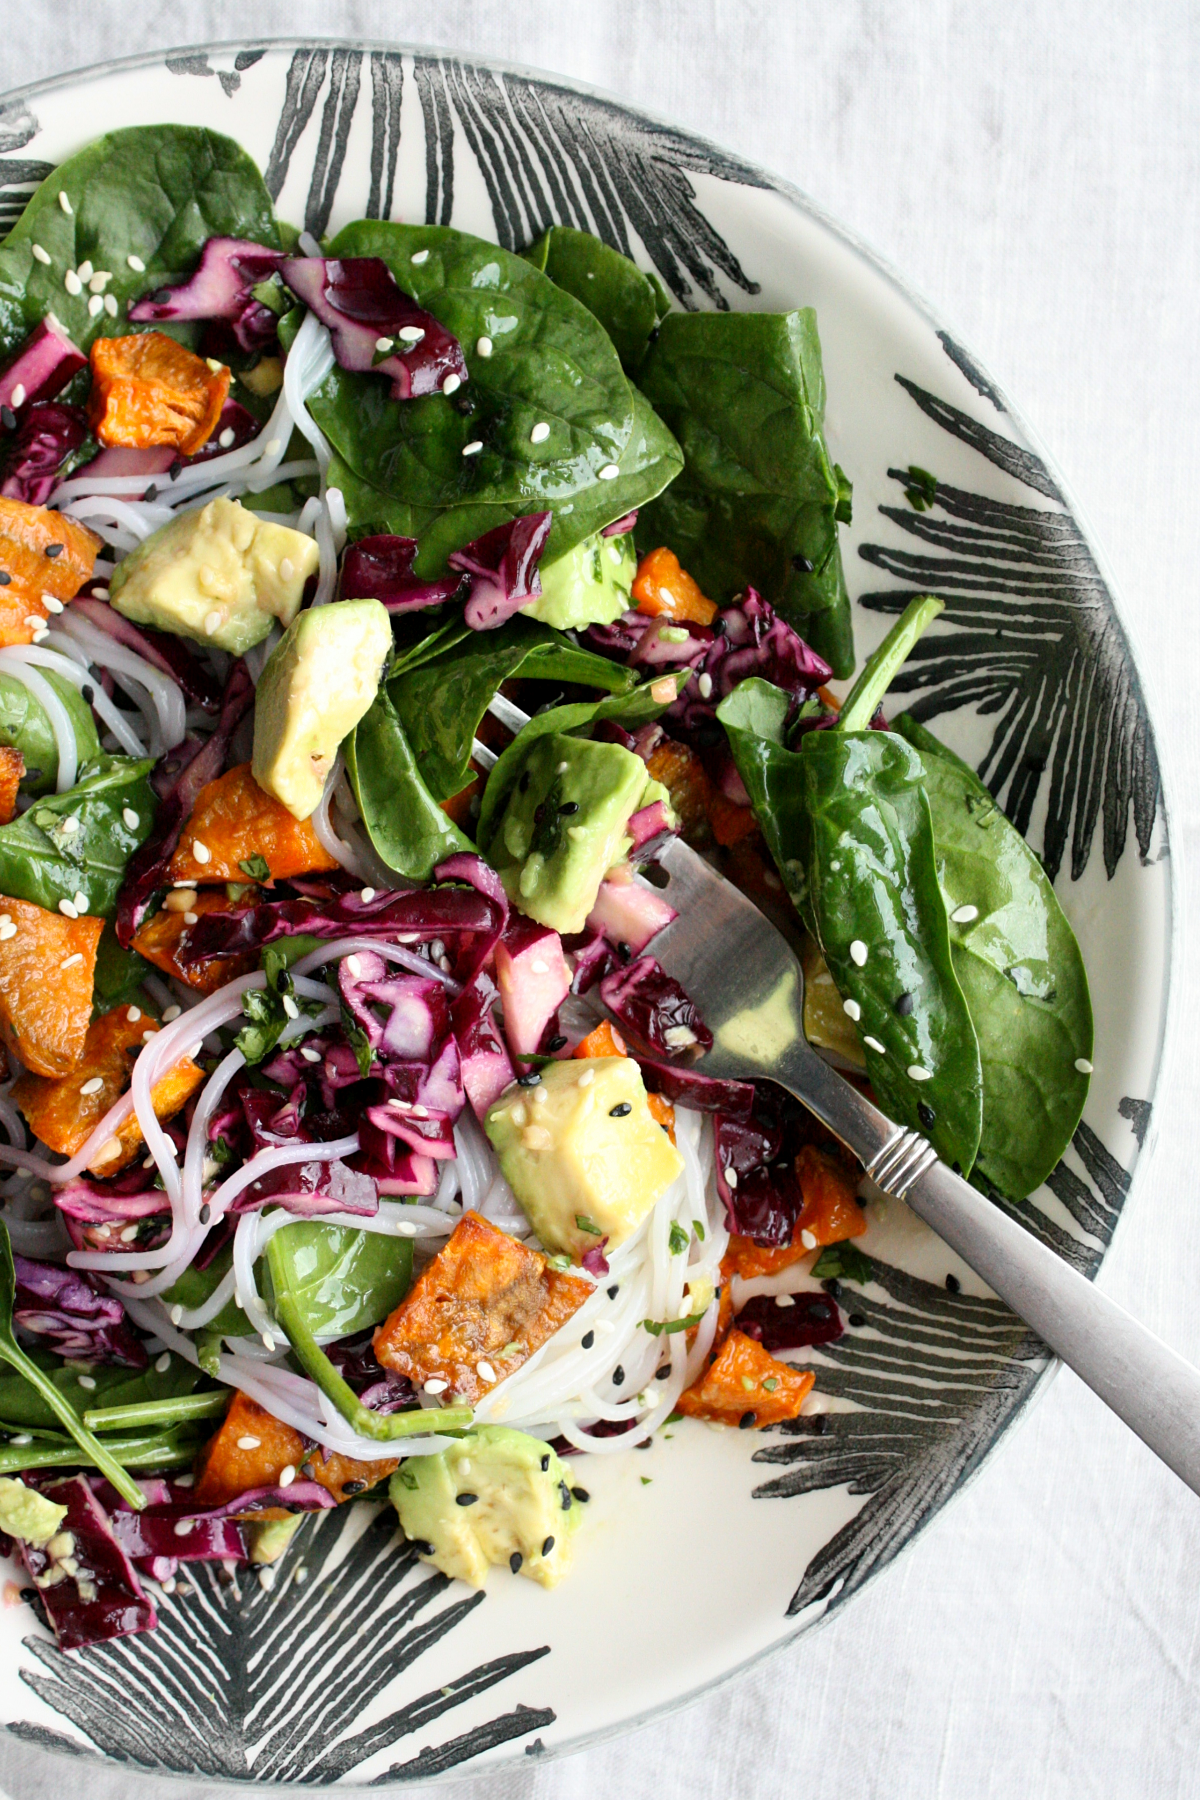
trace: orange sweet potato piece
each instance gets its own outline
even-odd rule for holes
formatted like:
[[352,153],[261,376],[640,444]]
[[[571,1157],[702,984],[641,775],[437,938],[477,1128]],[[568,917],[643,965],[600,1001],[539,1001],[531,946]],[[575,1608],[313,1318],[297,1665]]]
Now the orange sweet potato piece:
[[473,1404],[495,1384],[478,1370],[481,1360],[497,1380],[516,1371],[577,1309],[592,1291],[590,1283],[550,1268],[545,1257],[502,1232],[477,1213],[466,1212],[447,1243],[416,1280],[403,1301],[376,1332],[373,1340],[376,1358],[385,1367],[408,1376],[419,1387],[432,1378],[448,1383],[447,1397]]
[[[88,1028],[82,1062],[68,1075],[55,1080],[26,1072],[14,1086],[13,1097],[36,1136],[52,1150],[68,1157],[74,1155],[129,1083],[135,1054],[161,1027],[138,1007],[122,1005],[94,1021]],[[204,1072],[186,1056],[156,1084],[151,1093],[158,1118],[172,1118],[204,1079]],[[135,1115],[130,1117],[97,1153],[90,1166],[93,1172],[110,1175],[130,1161],[144,1141]],[[93,1092],[82,1091],[97,1079],[102,1084]]]
[[[197,1502],[205,1506],[222,1506],[251,1488],[277,1485],[281,1471],[289,1467],[326,1489],[338,1503],[388,1477],[399,1465],[399,1458],[361,1461],[315,1447],[306,1450],[301,1434],[280,1421],[241,1391],[235,1391],[229,1410],[213,1438],[203,1447],[198,1458],[193,1493]],[[258,1520],[286,1517],[286,1508],[266,1508],[242,1516]]]
[[88,420],[94,434],[102,445],[137,448],[170,445],[184,455],[193,455],[208,441],[219,419],[230,386],[230,370],[223,365],[213,366],[163,333],[151,332],[124,337],[98,337],[91,348],[92,381],[88,405]]
[[[249,878],[240,863],[257,855],[266,861],[272,878],[280,879],[337,869],[337,861],[323,848],[309,819],[300,821],[279,801],[265,792],[253,778],[250,762],[234,767],[201,789],[169,868],[171,882],[243,882]],[[193,847],[198,841],[209,853],[209,860],[200,862]]]
[[[865,1214],[855,1197],[855,1182],[841,1160],[809,1143],[798,1152],[794,1165],[804,1202],[789,1245],[771,1248],[758,1245],[750,1238],[732,1234],[720,1267],[724,1277],[734,1274],[746,1279],[775,1273],[804,1259],[817,1248],[863,1234],[868,1227]],[[804,1243],[806,1232],[815,1242]]]
[[[144,923],[132,939],[132,947],[156,967],[203,994],[210,994],[234,978],[255,968],[258,961],[257,952],[213,960],[197,968],[185,970],[176,960],[176,952],[189,922],[188,913],[170,910],[165,906]],[[222,888],[197,893],[191,912],[195,918],[208,911],[231,910],[233,906]]]
[[709,626],[718,611],[717,606],[703,595],[698,585],[682,567],[674,553],[664,547],[658,547],[640,560],[632,587],[632,597],[639,612],[653,616],[665,616],[677,621],[689,621]]
[[584,1059],[611,1057],[623,1057],[628,1054],[627,1047],[620,1033],[610,1021],[604,1020],[579,1042],[572,1053],[574,1057]]
[[697,1381],[679,1397],[676,1408],[684,1414],[731,1425],[738,1424],[749,1414],[756,1428],[798,1416],[804,1400],[816,1382],[812,1370],[798,1370],[774,1358],[758,1342],[735,1329],[730,1332],[718,1354]]
[[44,626],[51,609],[45,602],[46,595],[61,603],[69,601],[92,576],[101,540],[91,529],[61,514],[14,498],[0,497],[0,647],[31,642],[36,631]]
[[681,832],[688,843],[707,842],[710,836],[709,817],[712,800],[712,784],[698,756],[686,746],[666,737],[655,749],[647,761],[648,774],[667,788],[673,809],[679,819]]
[[718,844],[728,847],[757,832],[757,822],[752,807],[737,804],[718,791],[714,791],[710,803],[708,816],[713,835]]
[[648,1093],[647,1098],[648,1107],[652,1115],[667,1132],[672,1144],[676,1143],[675,1130],[675,1110],[673,1105],[658,1093]]
[[0,746],[0,824],[8,824],[14,817],[19,786],[25,772],[24,756],[18,749],[8,746]]
[[[37,1074],[58,1078],[71,1072],[83,1057],[91,1014],[95,961],[104,921],[88,915],[75,920],[24,901],[0,896],[0,1034],[17,1059]],[[17,927],[9,936],[8,926]]]

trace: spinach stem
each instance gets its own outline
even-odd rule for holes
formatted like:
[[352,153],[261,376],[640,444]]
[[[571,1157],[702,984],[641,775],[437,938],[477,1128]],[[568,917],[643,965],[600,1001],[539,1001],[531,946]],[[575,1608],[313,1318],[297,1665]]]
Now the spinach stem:
[[[126,1467],[169,1469],[192,1466],[201,1440],[191,1439],[181,1442],[172,1434],[156,1432],[144,1436],[112,1439],[106,1447],[111,1459],[121,1470],[123,1480],[136,1487],[123,1472]],[[53,1443],[42,1441],[28,1445],[0,1444],[0,1475],[10,1475],[34,1468],[53,1467],[99,1466],[86,1450],[73,1443]],[[145,1499],[138,1487],[139,1505],[145,1505]]]
[[156,1427],[189,1420],[207,1418],[224,1413],[232,1396],[232,1388],[181,1395],[157,1400],[88,1410],[83,1415],[85,1426],[97,1431]]
[[936,596],[916,596],[908,605],[882,642],[868,659],[841,709],[836,729],[849,732],[866,729],[895,677],[928,625],[944,610],[944,602]]

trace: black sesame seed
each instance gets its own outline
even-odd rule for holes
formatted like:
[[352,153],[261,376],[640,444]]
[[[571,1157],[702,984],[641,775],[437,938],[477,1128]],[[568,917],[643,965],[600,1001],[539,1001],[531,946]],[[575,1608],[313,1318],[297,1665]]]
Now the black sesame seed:
[[209,1203],[205,1201],[202,1205],[199,1211],[199,1221],[202,1225],[206,1225],[210,1222],[211,1216],[211,1207]]
[[565,1047],[567,1043],[567,1039],[565,1035],[556,1035],[547,1042],[547,1053],[552,1054]]
[[479,1496],[471,1492],[464,1492],[456,1495],[456,1504],[462,1507],[470,1506],[477,1503]]
[[588,1503],[590,1499],[590,1491],[578,1486],[571,1488],[571,1493],[574,1499],[582,1504]]
[[756,1423],[756,1414],[751,1410],[744,1413],[739,1420],[739,1429],[745,1429],[751,1428]]
[[617,1365],[614,1369],[611,1376],[612,1384],[616,1387],[623,1385],[625,1378],[625,1372],[621,1365]]
[[32,1587],[25,1587],[20,1590],[20,1599],[30,1605],[39,1598],[37,1590]]
[[184,466],[182,457],[176,457],[170,465],[167,471],[168,477],[172,481],[177,480]]
[[726,635],[727,629],[726,620],[719,614],[713,619],[711,628],[715,636],[722,637]]
[[607,1295],[610,1299],[615,1299],[619,1291],[619,1284],[613,1284],[606,1289]]
[[628,943],[621,941],[616,945],[616,953],[619,961],[626,964],[631,961],[633,953],[631,948]]
[[536,1071],[529,1071],[517,1077],[518,1084],[524,1087],[533,1087],[539,1085],[541,1081],[540,1073]]
[[434,1552],[434,1546],[428,1541],[412,1539],[414,1549],[420,1554],[431,1556]]
[[151,503],[157,499],[159,491],[157,484],[151,483],[145,491],[142,498],[144,502]]
[[541,1458],[540,1467],[542,1472],[547,1472],[549,1467],[550,1457],[549,1453],[547,1453]]
[[455,396],[451,403],[455,410],[459,412],[461,416],[469,417],[477,410],[476,401],[464,392]]
[[57,558],[62,552],[65,546],[61,543],[55,543],[45,546],[44,553],[45,556],[52,559]]
[[0,571],[0,586],[7,586],[11,581],[11,575],[8,573]]
[[0,406],[0,421],[6,430],[15,430],[17,422],[15,414],[9,406]]
[[816,1435],[825,1435],[830,1428],[827,1415],[823,1414],[818,1414],[813,1416],[810,1429]]
[[792,567],[797,573],[808,574],[813,572],[815,565],[811,560],[801,554],[797,554],[792,557]]
[[961,1284],[958,1278],[951,1274],[947,1274],[945,1281],[946,1288],[950,1293],[955,1294],[961,1292]]
[[635,1445],[634,1448],[639,1451],[647,1451],[652,1448],[652,1440],[646,1439]]
[[559,815],[564,816],[568,816],[573,815],[579,811],[579,803],[575,801],[568,801],[561,804],[558,809]]
[[554,1537],[551,1535],[544,1540],[541,1549],[541,1554],[543,1558],[548,1557],[554,1549],[555,1541]]
[[627,1116],[632,1112],[632,1104],[629,1102],[620,1102],[609,1110],[609,1116],[615,1118],[619,1118]]
[[659,1367],[655,1373],[655,1380],[663,1381],[669,1378],[671,1374],[671,1368],[670,1364],[666,1364]]
[[523,1564],[523,1557],[520,1551],[515,1551],[510,1555],[509,1562],[509,1566],[514,1575],[519,1572]]
[[81,696],[86,704],[90,706],[93,702],[95,697],[95,689],[89,684],[84,684],[81,688]]
[[581,1338],[581,1347],[586,1350],[593,1346],[595,1339],[595,1335],[594,1331],[590,1330]]
[[921,1123],[927,1130],[932,1128],[936,1119],[936,1113],[927,1103],[920,1101],[917,1105],[918,1116]]
[[852,1328],[860,1328],[866,1325],[866,1317],[860,1313],[853,1313],[849,1315],[848,1322]]
[[905,991],[898,996],[894,1003],[894,1011],[898,1016],[905,1017],[912,1015],[914,1004],[914,999],[911,992]]
[[367,1482],[361,1479],[348,1481],[343,1484],[343,1492],[346,1494],[356,1494],[365,1490],[367,1486]]
[[560,1481],[559,1486],[562,1510],[569,1511],[572,1503],[572,1498],[570,1490],[565,1481]]

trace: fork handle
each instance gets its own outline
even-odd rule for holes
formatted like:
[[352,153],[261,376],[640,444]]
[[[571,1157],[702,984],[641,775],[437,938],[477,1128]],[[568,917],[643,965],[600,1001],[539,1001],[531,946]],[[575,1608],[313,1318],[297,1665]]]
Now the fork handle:
[[1200,1372],[1070,1265],[938,1159],[931,1146],[918,1133],[898,1128],[849,1084],[834,1076],[830,1083],[797,1082],[792,1091],[848,1145],[884,1192],[903,1199],[1195,1493],[1200,1494]]

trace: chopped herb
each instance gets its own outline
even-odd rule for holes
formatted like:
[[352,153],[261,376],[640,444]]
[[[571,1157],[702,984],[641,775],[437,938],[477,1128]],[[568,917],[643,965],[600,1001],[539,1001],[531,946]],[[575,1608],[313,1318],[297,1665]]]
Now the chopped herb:
[[669,1335],[690,1329],[700,1323],[703,1317],[703,1312],[698,1314],[669,1321],[654,1321],[646,1319],[641,1322],[643,1328],[652,1336]]
[[706,1235],[705,1225],[700,1219],[694,1220],[694,1233],[698,1241],[702,1242],[705,1241]]
[[873,1278],[873,1267],[870,1258],[857,1249],[851,1240],[844,1240],[824,1248],[811,1271],[817,1279],[836,1278],[848,1279],[863,1285]]
[[409,1490],[416,1490],[418,1486],[417,1478],[413,1472],[403,1466],[397,1472],[401,1484]]
[[677,1221],[673,1221],[670,1228],[668,1241],[670,1254],[674,1255],[684,1253],[688,1249],[689,1243],[688,1233]]
[[[548,1262],[549,1266],[559,1272],[564,1272],[572,1267],[571,1258],[562,1253],[549,1257]],[[588,1228],[600,1235],[597,1228],[593,1226]]]
[[262,855],[257,853],[238,861],[238,867],[252,882],[261,883],[270,880],[270,869],[268,863]]
[[639,1477],[642,1485],[651,1485],[653,1478],[644,1476]]
[[575,1214],[575,1221],[578,1229],[591,1235],[599,1236],[603,1235],[601,1228],[587,1215],[581,1214]]
[[907,471],[909,485],[905,491],[905,497],[915,511],[926,511],[936,503],[937,493],[937,478],[929,472],[914,465],[910,465]]
[[778,1378],[772,1377],[767,1377],[762,1383],[764,1390],[771,1393],[775,1392],[779,1385]]

